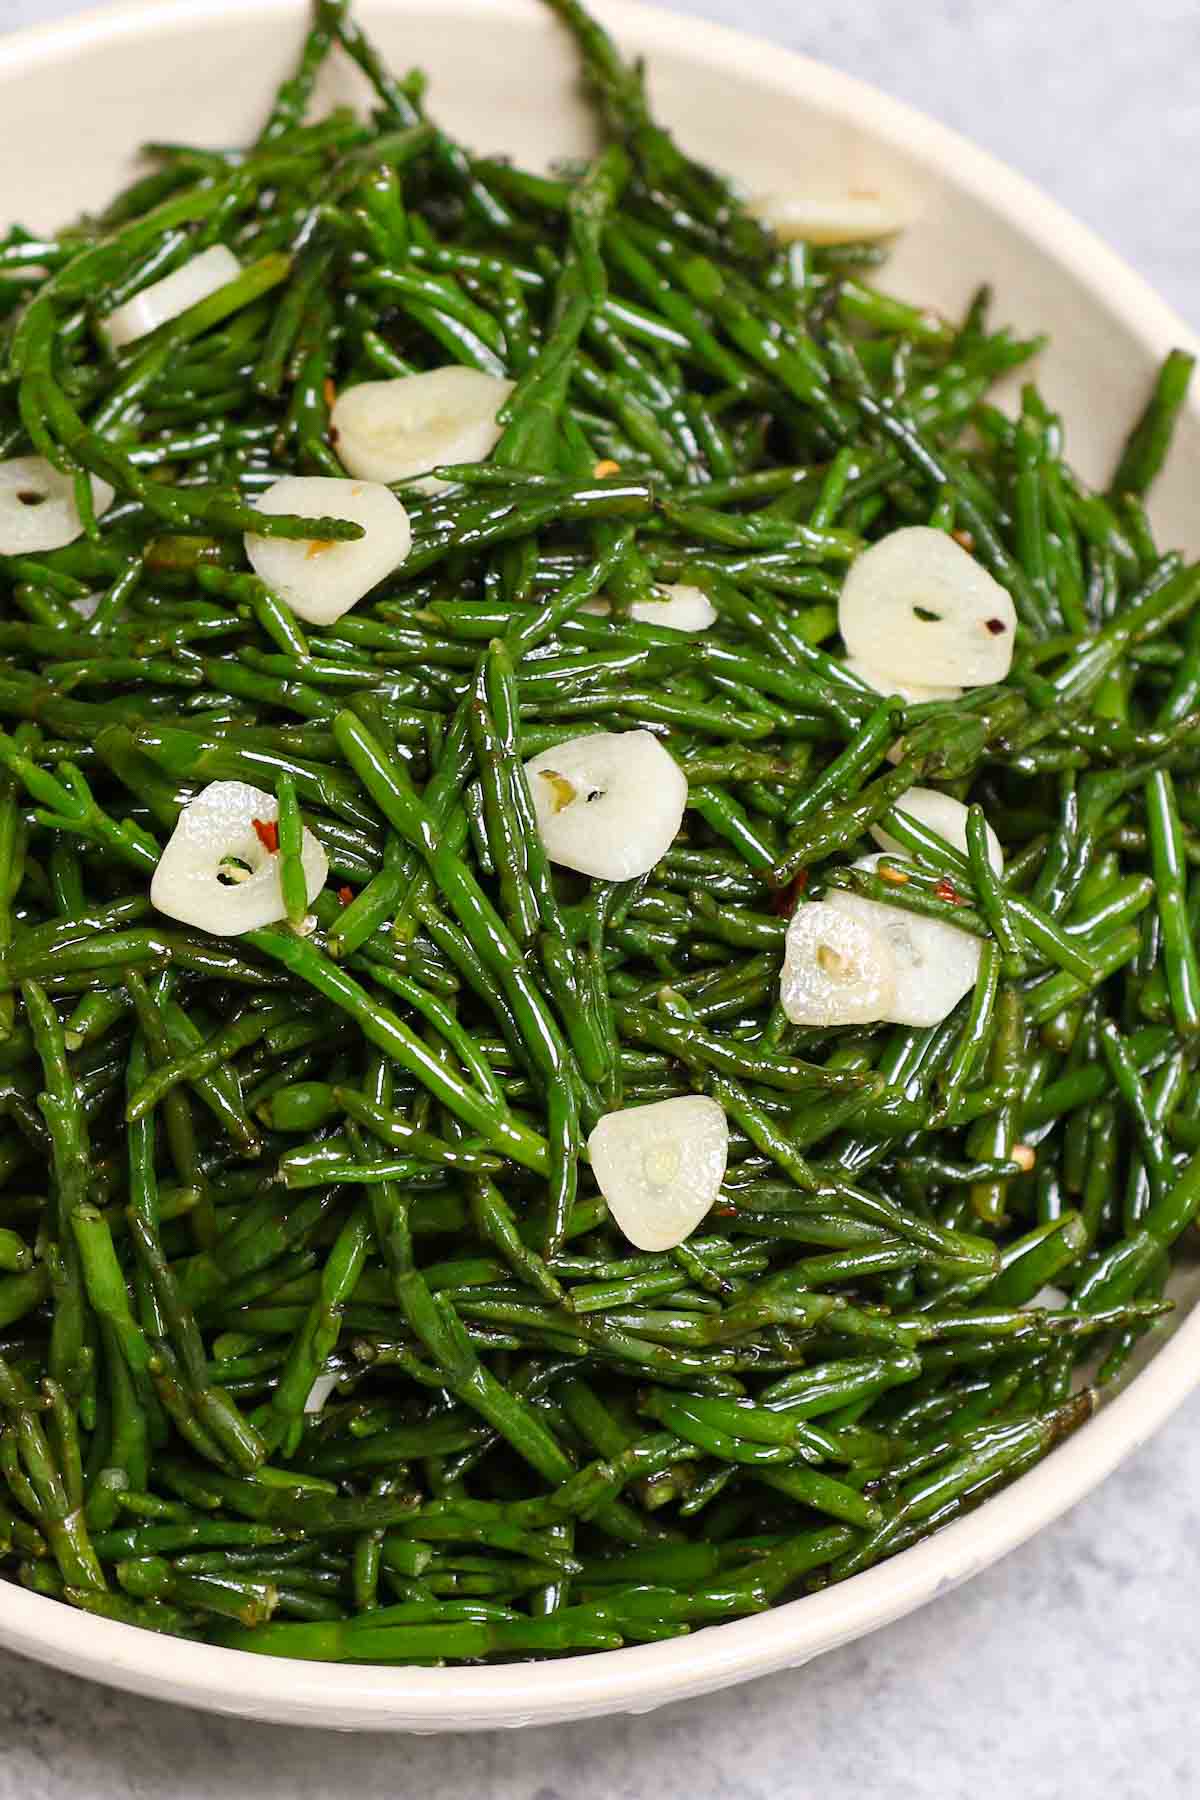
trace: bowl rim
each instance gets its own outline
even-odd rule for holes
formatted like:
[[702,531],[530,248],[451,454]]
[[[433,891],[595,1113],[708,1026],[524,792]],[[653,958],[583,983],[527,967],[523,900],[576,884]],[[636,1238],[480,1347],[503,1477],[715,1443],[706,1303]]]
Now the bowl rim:
[[[1152,1435],[1200,1381],[1200,1306],[1181,1321],[1143,1370],[1066,1443],[996,1497],[926,1541],[846,1582],[747,1618],[701,1629],[692,1636],[545,1663],[450,1669],[375,1668],[266,1657],[156,1635],[85,1614],[11,1584],[1,1583],[0,1647],[136,1693],[264,1720],[349,1729],[440,1731],[557,1723],[616,1711],[637,1712],[803,1663],[905,1614],[977,1573],[1066,1511]],[[1031,242],[1104,300],[1127,331],[1158,356],[1177,345],[1200,352],[1200,339],[1120,256],[1033,183],[941,122],[847,73],[748,33],[636,0],[595,0],[595,10],[619,37],[629,32],[648,56],[673,50],[796,93],[919,160],[953,167],[956,186],[1012,223]],[[168,32],[229,17],[228,0],[119,0],[0,37],[0,80],[58,61],[100,41]],[[536,0],[453,0],[466,13],[526,20]],[[297,20],[296,0],[241,0],[240,15]],[[431,0],[385,0],[401,14]]]

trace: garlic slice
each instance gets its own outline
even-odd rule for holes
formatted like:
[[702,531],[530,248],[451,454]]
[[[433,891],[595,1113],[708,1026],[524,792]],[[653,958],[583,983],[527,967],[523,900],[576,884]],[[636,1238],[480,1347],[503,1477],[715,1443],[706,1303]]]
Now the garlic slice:
[[513,382],[459,365],[449,365],[416,375],[361,383],[339,393],[331,415],[331,436],[340,460],[352,476],[389,484],[409,482],[432,495],[449,484],[427,472],[439,465],[484,461],[503,432],[497,416],[513,389]]
[[284,477],[267,489],[256,502],[263,513],[346,519],[363,526],[364,537],[353,541],[292,540],[247,533],[244,538],[246,554],[254,570],[306,623],[332,624],[406,560],[413,537],[407,512],[390,490],[379,483],[327,477]]
[[[981,950],[980,939],[947,923],[845,891],[832,890],[825,903],[886,941],[894,958],[895,986],[891,1000],[878,1016],[898,1025],[926,1026],[941,1022],[976,983]],[[877,854],[858,859],[852,866],[874,871],[881,859]]]
[[[255,829],[255,820],[267,826],[279,817],[276,797],[242,781],[219,781],[209,784],[183,809],[151,880],[150,902],[167,916],[218,936],[235,936],[285,919],[286,911],[280,883],[278,853],[270,852]],[[318,839],[306,827],[303,832],[301,858],[309,902],[321,891],[328,872],[328,858]]]
[[963,687],[955,685],[922,685],[899,681],[889,673],[874,669],[857,658],[849,657],[845,659],[845,667],[881,695],[899,697],[914,705],[957,700],[963,698]]
[[600,879],[622,882],[649,872],[667,851],[680,827],[687,799],[687,781],[683,772],[651,732],[637,730],[621,733],[597,733],[573,739],[540,753],[524,765],[541,838],[550,861]]
[[[630,608],[630,616],[634,621],[664,629],[695,633],[708,629],[717,619],[717,612],[702,589],[686,584],[664,584],[660,588],[663,598],[650,601],[634,601]],[[611,610],[610,603],[600,596],[585,603],[580,610],[587,615],[608,616]]]
[[839,602],[837,622],[849,655],[871,669],[889,672],[887,679],[926,686],[949,684],[971,687],[1002,681],[1011,669],[1017,619],[1012,599],[997,581],[948,534],[925,525],[899,528],[863,551],[847,572]]
[[895,997],[897,967],[886,935],[824,901],[798,905],[788,926],[780,985],[780,999],[784,1012],[792,1023],[814,1026],[870,1023],[888,1016]]
[[1065,1291],[1052,1284],[1046,1284],[1030,1299],[1020,1304],[1022,1310],[1043,1309],[1051,1311],[1062,1311],[1071,1307],[1071,1299]]
[[[938,790],[918,786],[907,790],[896,803],[896,810],[907,814],[942,837],[946,842],[965,856],[968,852],[966,831],[968,808],[952,796]],[[870,834],[886,853],[905,857],[912,854],[880,825],[870,827]],[[1003,872],[1003,853],[999,840],[990,825],[985,825],[989,862],[998,875]]]
[[681,1244],[694,1232],[718,1196],[725,1173],[729,1133],[724,1111],[714,1099],[692,1094],[609,1113],[602,1117],[587,1140],[592,1169],[615,1224],[632,1244],[642,1251],[663,1251]]
[[242,265],[232,251],[221,245],[215,245],[188,260],[170,274],[151,284],[118,307],[101,322],[112,348],[120,348],[143,337],[231,282],[241,273]]
[[321,1373],[316,1376],[306,1398],[303,1410],[306,1416],[320,1414],[337,1386],[340,1378],[338,1374]]
[[[0,461],[0,555],[25,555],[62,548],[80,538],[84,529],[75,503],[73,477],[57,469],[41,456],[27,456]],[[90,477],[94,511],[98,517],[108,510],[114,497],[114,489],[94,475]]]
[[914,208],[901,193],[863,184],[856,186],[834,184],[830,182],[811,182],[796,191],[768,194],[753,201],[751,209],[783,243],[800,239],[815,245],[831,245],[869,241],[894,235],[913,222]]

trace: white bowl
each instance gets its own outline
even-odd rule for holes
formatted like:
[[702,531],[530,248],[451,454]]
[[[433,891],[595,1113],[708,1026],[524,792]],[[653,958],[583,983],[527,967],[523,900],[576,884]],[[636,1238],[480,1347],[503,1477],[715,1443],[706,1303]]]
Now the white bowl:
[[[1053,336],[1037,375],[1047,396],[1066,415],[1070,457],[1087,479],[1102,480],[1162,356],[1171,346],[1199,347],[1189,330],[1117,257],[1032,186],[942,126],[834,70],[698,20],[614,0],[597,7],[626,48],[647,56],[656,106],[689,146],[762,191],[789,187],[812,165],[906,184],[920,213],[891,262],[890,286],[953,313],[982,279],[994,285],[998,317]],[[1176,1281],[1180,1325],[1144,1347],[1145,1368],[1083,1430],[1015,1485],[925,1543],[843,1584],[757,1617],[701,1630],[689,1638],[556,1662],[447,1671],[330,1666],[257,1657],[141,1633],[0,1583],[0,1644],[69,1671],[149,1696],[266,1720],[349,1729],[442,1731],[544,1724],[617,1711],[638,1712],[806,1661],[898,1617],[985,1567],[1075,1503],[1157,1428],[1200,1379],[1199,1275]],[[5,143],[25,152],[0,158],[0,219],[48,228],[105,199],[132,172],[131,150],[145,138],[237,143],[250,135],[299,41],[305,8],[292,0],[134,0],[0,41],[0,107]],[[533,164],[589,146],[589,116],[578,98],[574,50],[539,0],[362,0],[359,13],[400,67],[419,65],[431,72],[433,112],[474,148],[508,151]],[[1194,490],[1200,459],[1200,410],[1190,411],[1156,490],[1154,511],[1164,542],[1195,549],[1200,533]],[[363,98],[357,79],[340,66],[326,81],[322,99]]]

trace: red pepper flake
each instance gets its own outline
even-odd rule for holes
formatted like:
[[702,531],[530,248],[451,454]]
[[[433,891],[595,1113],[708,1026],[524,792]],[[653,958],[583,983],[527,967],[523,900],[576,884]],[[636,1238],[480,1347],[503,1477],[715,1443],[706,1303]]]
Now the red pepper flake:
[[905,871],[883,864],[878,867],[878,876],[883,880],[894,885],[906,885],[909,881],[909,876]]
[[772,911],[779,916],[788,917],[794,912],[809,883],[809,869],[803,868],[797,875],[789,886],[775,893],[772,897],[770,903]]
[[332,378],[326,376],[323,386],[323,395],[325,404],[328,410],[332,411],[337,397],[336,388]]
[[349,906],[355,897],[353,889],[349,885],[344,885],[338,891],[337,896],[342,906],[345,907]]
[[254,831],[262,844],[269,854],[276,854],[279,848],[278,827],[276,821],[264,821],[256,818],[252,821]]
[[950,535],[967,553],[973,553],[976,546],[974,535],[968,529],[960,528],[952,531]]
[[934,891],[936,898],[951,905],[959,905],[964,904],[962,897],[949,879],[944,877],[938,881]]

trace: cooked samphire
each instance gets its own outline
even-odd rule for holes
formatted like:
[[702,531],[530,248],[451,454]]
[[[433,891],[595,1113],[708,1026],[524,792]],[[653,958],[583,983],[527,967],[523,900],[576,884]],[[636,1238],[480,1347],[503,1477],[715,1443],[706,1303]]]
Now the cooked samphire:
[[[1073,1432],[1165,1313],[1172,1257],[1200,1208],[1200,571],[1153,541],[1144,502],[1186,395],[1192,359],[1171,355],[1105,493],[1089,491],[1064,459],[1062,426],[1031,384],[1003,411],[991,390],[1040,347],[991,322],[987,290],[949,321],[874,285],[903,204],[823,184],[750,204],[655,122],[642,79],[574,0],[549,0],[578,46],[607,140],[592,164],[536,175],[458,144],[434,123],[421,75],[392,73],[345,5],[324,0],[255,143],[235,151],[155,143],[134,186],[57,236],[13,226],[0,249],[0,1574],[94,1615],[255,1652],[335,1661],[426,1665],[620,1648],[747,1614],[865,1569],[962,1515]],[[309,114],[327,57],[350,57],[375,91],[372,113]]]

